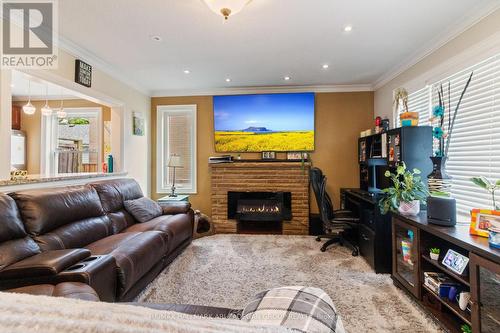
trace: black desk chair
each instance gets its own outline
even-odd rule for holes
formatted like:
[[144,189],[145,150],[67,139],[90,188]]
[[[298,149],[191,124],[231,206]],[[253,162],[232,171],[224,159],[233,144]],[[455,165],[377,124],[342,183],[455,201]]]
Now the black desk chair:
[[352,211],[342,210],[334,210],[334,209],[331,199],[326,190],[326,177],[324,176],[319,168],[311,168],[310,175],[311,183],[318,205],[323,226],[324,234],[316,237],[316,241],[321,241],[322,238],[328,238],[329,240],[323,244],[320,250],[324,253],[328,247],[334,243],[338,243],[342,246],[346,246],[352,250],[352,255],[356,257],[359,253],[359,248],[346,238],[345,236],[349,231],[356,230],[359,222],[359,218],[353,216]]

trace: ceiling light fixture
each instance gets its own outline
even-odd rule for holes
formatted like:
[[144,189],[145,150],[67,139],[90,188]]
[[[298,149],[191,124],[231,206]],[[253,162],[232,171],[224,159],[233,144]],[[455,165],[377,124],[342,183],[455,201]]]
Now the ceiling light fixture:
[[324,69],[328,69],[329,67],[329,65],[327,64],[325,64],[321,67]]
[[57,110],[57,116],[59,119],[63,119],[67,117],[67,114],[64,109],[63,102],[63,91],[61,87],[60,99],[61,97],[60,104],[60,105],[58,109]]
[[51,116],[53,112],[52,108],[50,108],[48,101],[48,83],[46,86],[46,101],[45,105],[41,108],[41,112],[43,116]]
[[36,108],[32,105],[31,100],[31,80],[28,80],[28,93],[29,97],[28,102],[27,104],[23,106],[23,112],[28,115],[32,115],[36,112]]
[[229,17],[234,15],[240,12],[251,0],[204,0],[208,7],[215,13],[224,17],[224,21],[227,21]]
[[343,29],[344,32],[351,32],[353,29],[352,25],[346,25]]
[[291,80],[291,77],[290,76],[286,76],[285,75],[284,80],[287,81]]
[[187,69],[183,71],[185,75],[186,74],[190,74],[190,70],[187,70]]
[[225,81],[229,83],[230,81],[231,83],[231,79],[230,78],[226,78]]
[[162,38],[160,36],[156,35],[153,35],[149,37],[154,41],[159,42],[163,41],[162,40]]

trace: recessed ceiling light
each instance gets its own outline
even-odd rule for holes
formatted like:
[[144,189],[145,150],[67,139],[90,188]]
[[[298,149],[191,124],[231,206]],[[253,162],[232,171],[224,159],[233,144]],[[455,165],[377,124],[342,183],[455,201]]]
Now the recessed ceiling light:
[[155,35],[151,36],[150,35],[151,40],[158,42],[161,42],[162,40],[161,36]]
[[325,64],[323,65],[322,66],[323,69],[328,69],[329,67],[329,65],[327,64]]
[[184,72],[184,74],[190,74],[190,70],[186,69],[182,72]]
[[16,86],[14,84],[10,84],[10,87],[13,88]]
[[343,29],[344,32],[351,32],[353,29],[352,25],[346,25]]
[[291,80],[291,77],[290,76],[286,76],[285,75],[284,80],[287,81]]
[[231,82],[231,79],[230,78],[226,78],[225,81],[227,82]]

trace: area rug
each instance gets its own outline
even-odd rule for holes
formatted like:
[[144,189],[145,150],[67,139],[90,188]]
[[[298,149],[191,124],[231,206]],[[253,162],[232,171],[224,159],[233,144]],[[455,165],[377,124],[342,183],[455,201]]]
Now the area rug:
[[326,291],[333,300],[348,332],[442,332],[408,296],[394,286],[389,275],[374,273],[362,257],[351,257],[351,251],[334,244],[326,253],[319,252],[320,244],[311,236],[228,235],[216,235],[196,240],[138,296],[137,301],[152,303],[170,303],[208,305],[241,309],[251,297],[260,291],[270,288],[291,285],[298,285],[318,287]]

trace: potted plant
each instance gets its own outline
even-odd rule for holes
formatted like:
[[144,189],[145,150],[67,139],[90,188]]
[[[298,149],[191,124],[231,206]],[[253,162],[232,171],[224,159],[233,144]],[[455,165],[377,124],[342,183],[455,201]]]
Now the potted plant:
[[440,253],[440,249],[438,248],[430,248],[430,258],[433,260],[438,260],[439,258]]
[[386,171],[385,176],[392,179],[393,187],[382,190],[385,195],[378,204],[383,215],[389,212],[398,212],[404,215],[417,215],[420,211],[420,203],[425,201],[429,194],[425,185],[420,176],[421,172],[417,169],[413,169],[413,171],[408,171],[406,168],[406,164],[404,162],[396,168],[396,173],[391,173],[390,171]]
[[500,249],[500,226],[492,224],[489,220],[491,219],[486,219],[486,221],[481,222],[479,216],[485,215],[486,216],[492,216],[493,220],[497,220],[500,215],[500,206],[496,200],[495,192],[500,189],[500,180],[493,182],[483,176],[471,178],[471,181],[478,186],[484,189],[490,193],[492,201],[492,210],[482,209],[473,209],[472,212],[471,233],[476,235],[488,237],[490,247]]
[[462,324],[460,328],[462,333],[472,333],[472,330],[470,326],[466,324]]

